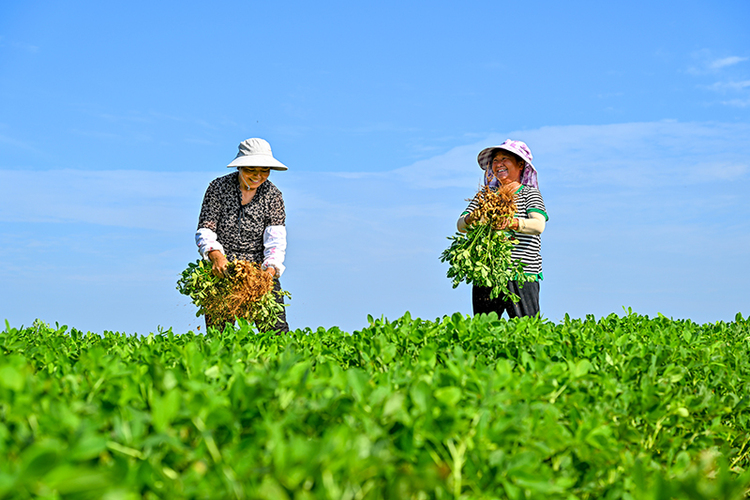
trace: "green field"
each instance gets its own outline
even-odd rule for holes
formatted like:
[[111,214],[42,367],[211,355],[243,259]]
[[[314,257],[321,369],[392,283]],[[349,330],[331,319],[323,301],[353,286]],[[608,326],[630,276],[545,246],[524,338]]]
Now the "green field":
[[630,312],[623,316],[563,320],[558,323],[538,319],[504,320],[495,316],[467,317],[458,314],[428,321],[405,316],[395,321],[370,319],[368,327],[350,334],[336,329],[298,330],[285,337],[256,333],[247,323],[206,334],[161,332],[139,337],[110,332],[91,334],[38,322],[27,328],[6,327],[0,334],[0,498],[57,498],[438,499],[745,499],[750,481],[750,321],[738,314],[734,322],[699,325],[688,320],[644,317]]

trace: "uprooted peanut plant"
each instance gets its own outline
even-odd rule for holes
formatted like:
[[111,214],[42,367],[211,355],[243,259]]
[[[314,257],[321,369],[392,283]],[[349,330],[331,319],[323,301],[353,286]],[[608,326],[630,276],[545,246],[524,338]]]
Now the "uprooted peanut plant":
[[222,325],[228,322],[233,324],[236,318],[242,318],[255,323],[258,330],[267,331],[275,326],[278,315],[285,307],[276,301],[275,294],[290,295],[287,291],[274,292],[273,278],[269,273],[262,271],[257,263],[240,260],[229,262],[226,277],[220,277],[213,274],[210,261],[199,260],[191,264],[183,271],[176,287],[182,294],[190,296],[194,304],[199,307],[196,316],[206,315],[214,325]]
[[517,281],[520,285],[533,279],[524,274],[522,263],[513,260],[511,256],[515,241],[511,232],[504,230],[512,221],[516,212],[516,198],[512,189],[505,188],[493,189],[486,186],[479,190],[475,198],[479,204],[474,212],[477,222],[469,226],[465,234],[458,233],[448,238],[452,244],[440,255],[441,262],[448,262],[450,266],[446,276],[452,279],[454,289],[462,282],[491,288],[490,297],[494,299],[501,295],[516,302],[520,299],[508,289],[509,281]]

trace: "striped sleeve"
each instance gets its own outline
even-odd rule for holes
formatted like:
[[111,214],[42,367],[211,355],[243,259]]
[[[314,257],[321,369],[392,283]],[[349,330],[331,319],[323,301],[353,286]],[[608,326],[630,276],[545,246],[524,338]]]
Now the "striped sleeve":
[[[525,196],[522,196],[524,206],[526,214],[534,212],[539,213],[544,216],[546,222],[549,220],[541,193],[537,188],[525,187],[523,191],[526,191]],[[519,207],[519,212],[521,211],[521,207]]]
[[[512,251],[512,258],[521,262],[524,266],[524,273],[530,275],[536,275],[538,279],[542,279],[542,271],[541,240],[540,235],[531,235],[515,233],[514,236],[516,243]],[[529,219],[529,213],[535,212],[543,215],[547,221],[548,217],[542,196],[539,190],[532,187],[524,186],[520,192],[517,201],[517,213],[515,217]]]
[[471,213],[475,210],[477,209],[478,205],[477,195],[476,194],[469,204],[464,212],[462,212],[461,217],[462,217]]

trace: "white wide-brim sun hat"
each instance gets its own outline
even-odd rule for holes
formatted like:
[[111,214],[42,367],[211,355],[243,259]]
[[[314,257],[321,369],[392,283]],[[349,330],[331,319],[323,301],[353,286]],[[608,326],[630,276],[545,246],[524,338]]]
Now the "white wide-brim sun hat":
[[233,161],[227,166],[228,168],[249,167],[263,167],[281,171],[288,170],[288,167],[273,157],[272,151],[269,143],[263,139],[257,138],[250,138],[240,143],[238,153]]

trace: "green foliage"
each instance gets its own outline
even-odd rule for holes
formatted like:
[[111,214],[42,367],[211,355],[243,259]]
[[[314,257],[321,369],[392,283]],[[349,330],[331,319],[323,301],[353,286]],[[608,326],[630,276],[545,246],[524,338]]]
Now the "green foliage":
[[206,314],[206,304],[211,304],[223,298],[229,293],[231,286],[231,282],[213,274],[210,261],[200,259],[195,262],[190,262],[187,267],[181,274],[181,276],[177,283],[177,289],[181,294],[189,296],[194,304],[198,306],[197,317]]
[[247,320],[208,335],[167,331],[140,337],[108,332],[98,335],[38,322],[28,328],[6,328],[0,335],[0,498],[54,498],[465,499],[742,499],[750,483],[750,358],[750,322],[739,315],[733,323],[704,324],[634,315],[562,320],[558,325],[538,318],[503,320],[493,314],[470,318],[457,314],[426,322],[407,315],[395,321],[371,318],[366,329],[349,334],[336,329],[298,330],[284,336],[254,332]]
[[514,244],[507,231],[500,231],[493,229],[491,222],[472,224],[465,234],[457,233],[453,236],[448,238],[451,242],[450,246],[442,253],[440,258],[441,262],[448,262],[450,266],[447,272],[447,277],[452,279],[453,289],[463,282],[491,288],[490,298],[494,299],[502,294],[507,299],[518,302],[519,297],[508,290],[508,282],[516,280],[520,285],[535,278],[524,275],[522,263],[512,260],[511,255]]

